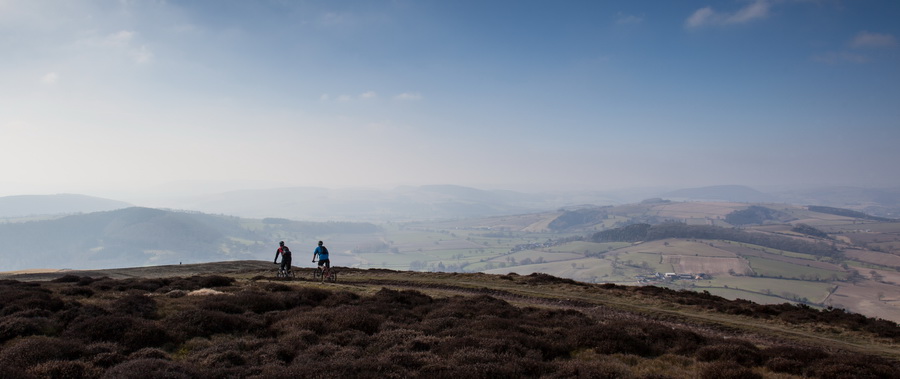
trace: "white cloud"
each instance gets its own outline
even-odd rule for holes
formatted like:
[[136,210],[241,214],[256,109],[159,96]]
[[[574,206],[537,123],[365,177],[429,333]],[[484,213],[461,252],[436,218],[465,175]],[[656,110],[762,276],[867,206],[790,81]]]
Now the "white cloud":
[[742,24],[750,22],[759,19],[766,18],[769,14],[770,5],[768,0],[756,0],[746,6],[734,12],[720,12],[716,11],[711,7],[706,7],[699,9],[690,15],[685,22],[686,27],[691,28],[695,28],[707,26],[716,26]]
[[47,84],[50,85],[54,84],[58,81],[59,77],[59,75],[55,72],[49,72],[41,77],[41,83]]
[[699,27],[710,23],[710,19],[716,16],[715,11],[710,7],[706,7],[698,10],[693,13],[686,21],[686,25],[689,27]]
[[883,48],[894,47],[898,44],[896,39],[893,35],[889,34],[872,33],[867,31],[862,31],[856,35],[851,44],[852,47],[857,48]]
[[395,96],[394,99],[406,101],[415,101],[420,100],[422,99],[422,95],[418,93],[402,93]]
[[377,97],[377,93],[373,91],[368,91],[360,95],[360,98],[363,99],[373,99]]

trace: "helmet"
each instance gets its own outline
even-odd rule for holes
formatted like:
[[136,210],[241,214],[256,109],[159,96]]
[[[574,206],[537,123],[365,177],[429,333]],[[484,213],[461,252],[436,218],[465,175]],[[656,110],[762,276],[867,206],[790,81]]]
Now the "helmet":
[[323,245],[323,241],[318,241],[318,245],[321,246]]
[[284,246],[285,245],[284,241],[281,241],[279,242],[280,246]]

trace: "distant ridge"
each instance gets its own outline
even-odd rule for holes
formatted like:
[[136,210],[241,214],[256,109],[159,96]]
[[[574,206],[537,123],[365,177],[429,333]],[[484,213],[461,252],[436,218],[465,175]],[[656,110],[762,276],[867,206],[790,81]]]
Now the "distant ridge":
[[132,207],[129,203],[108,199],[76,194],[56,194],[54,195],[21,195],[0,197],[0,217],[5,218],[30,216],[97,212],[102,211],[107,211]]
[[746,186],[736,185],[719,185],[717,186],[712,186],[677,190],[662,194],[661,197],[670,199],[687,200],[726,201],[739,202],[774,202],[778,201],[778,197],[761,192]]

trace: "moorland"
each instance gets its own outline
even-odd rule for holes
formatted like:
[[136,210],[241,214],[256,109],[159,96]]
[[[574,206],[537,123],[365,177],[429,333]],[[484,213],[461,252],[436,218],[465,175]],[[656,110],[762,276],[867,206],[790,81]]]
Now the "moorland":
[[338,283],[313,282],[310,269],[298,268],[298,279],[278,280],[270,261],[236,261],[119,269],[5,275],[0,282],[0,377],[133,378],[162,377],[176,378],[399,377],[455,377],[764,378],[898,377],[900,370],[900,327],[895,323],[834,309],[818,310],[801,304],[762,305],[743,300],[729,300],[708,293],[643,286],[585,283],[544,274],[504,274],[418,272],[340,267]]

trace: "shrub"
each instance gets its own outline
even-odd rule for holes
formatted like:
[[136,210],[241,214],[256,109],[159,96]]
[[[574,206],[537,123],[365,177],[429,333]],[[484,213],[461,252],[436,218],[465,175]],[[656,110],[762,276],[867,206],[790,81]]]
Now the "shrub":
[[[406,329],[395,329],[391,330],[380,331],[372,336],[371,351],[380,352],[388,350],[396,346],[400,346],[402,351],[410,348],[414,340],[424,335],[421,331]],[[424,348],[420,347],[419,351],[430,349],[430,345],[428,348]]]
[[519,318],[522,314],[521,310],[502,300],[485,295],[470,297],[465,297],[457,296],[450,299],[445,303],[437,306],[434,310],[427,315],[425,319],[434,318],[450,317],[462,319],[470,319],[480,316],[494,316],[508,318]]
[[187,379],[199,377],[198,372],[186,365],[171,361],[159,359],[136,359],[119,364],[107,370],[101,378],[118,379],[139,379],[150,378]]
[[215,311],[200,309],[188,310],[178,312],[162,320],[163,325],[178,339],[183,341],[195,337],[208,337],[215,334],[226,333],[241,333],[262,328],[262,324],[259,320],[248,317],[244,315],[235,315],[229,314],[219,311]]
[[774,372],[779,372],[797,375],[802,375],[806,367],[807,363],[798,360],[779,357],[775,357],[766,361],[765,366],[768,369]]
[[0,344],[13,338],[25,336],[36,335],[52,334],[51,331],[55,329],[55,324],[45,317],[28,318],[15,316],[8,316],[0,319]]
[[12,287],[0,287],[0,316],[10,315],[18,312],[30,310],[44,310],[54,312],[64,309],[65,303],[57,297],[53,296],[49,290],[34,286],[17,285]]
[[80,281],[81,279],[82,278],[76,275],[68,274],[61,277],[51,280],[51,282],[58,283],[76,283]]
[[734,362],[726,361],[720,361],[704,364],[700,370],[699,375],[699,379],[719,379],[723,378],[736,379],[762,379],[763,377],[749,368],[740,365]]
[[569,337],[571,342],[568,345],[578,348],[588,348],[593,349],[599,354],[632,354],[642,356],[656,355],[652,347],[633,325],[627,324],[623,322],[614,323],[577,328],[573,330]]
[[103,368],[108,368],[116,365],[126,360],[124,353],[125,348],[117,343],[107,342],[98,342],[86,345],[84,348],[84,355],[87,361],[95,366]]
[[553,362],[553,371],[545,378],[578,378],[615,379],[632,377],[628,366],[616,360],[584,360],[574,359],[572,360],[562,360]]
[[827,358],[816,361],[808,365],[806,375],[815,377],[828,378],[896,378],[900,369],[900,363],[875,356],[868,356],[849,353],[839,353]]
[[299,289],[298,289],[295,295],[297,298],[297,304],[313,306],[319,305],[331,296],[333,292],[317,288],[304,287]]
[[289,292],[294,291],[292,287],[284,284],[278,283],[268,283],[263,286],[264,290],[271,292]]
[[64,336],[92,342],[99,341],[118,342],[130,350],[135,350],[145,347],[159,346],[168,342],[169,337],[165,330],[155,322],[138,318],[124,316],[108,315],[85,319],[72,323],[63,334]]
[[543,273],[532,273],[526,277],[526,282],[533,285],[552,284],[567,284],[579,286],[586,286],[587,284],[582,282],[578,282],[572,279],[555,277],[555,276]]
[[205,288],[220,287],[224,287],[231,286],[235,282],[234,278],[217,275],[210,275],[208,276],[202,276],[197,279],[198,286]]
[[142,348],[128,355],[128,360],[143,359],[156,359],[171,360],[170,355],[166,352],[157,348]]
[[10,342],[10,344],[5,346],[0,352],[0,367],[5,366],[10,366],[24,369],[45,362],[53,360],[75,360],[81,357],[82,351],[82,346],[76,342],[64,339],[41,336],[33,336]]
[[153,319],[157,317],[157,311],[158,307],[155,300],[148,296],[140,294],[129,294],[113,302],[110,307],[112,312],[118,314],[135,316],[148,319]]
[[749,343],[735,342],[723,343],[705,346],[697,350],[696,355],[698,360],[706,362],[723,361],[732,362],[743,366],[750,367],[758,365],[761,361],[762,355],[756,347]]
[[75,296],[90,297],[94,295],[94,291],[89,288],[85,287],[68,287],[60,290],[60,293],[67,296]]
[[28,369],[27,372],[41,378],[63,378],[68,379],[95,378],[100,375],[101,370],[89,364],[79,361],[64,361],[54,360],[38,364]]

